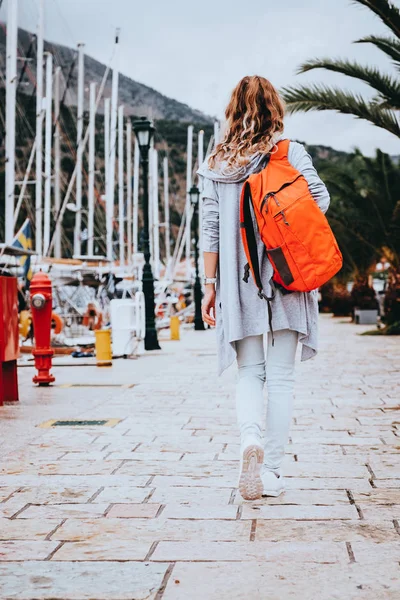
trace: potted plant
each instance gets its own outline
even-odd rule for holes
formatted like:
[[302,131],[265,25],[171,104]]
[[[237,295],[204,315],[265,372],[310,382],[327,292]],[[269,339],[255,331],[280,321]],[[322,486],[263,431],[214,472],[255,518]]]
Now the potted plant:
[[374,288],[369,284],[368,275],[364,274],[359,274],[356,277],[351,293],[351,297],[353,305],[353,319],[356,324],[376,324],[379,310],[379,305]]
[[345,283],[335,283],[333,289],[333,294],[331,304],[331,309],[334,317],[342,317],[351,316],[352,312],[352,300],[350,294],[347,289]]

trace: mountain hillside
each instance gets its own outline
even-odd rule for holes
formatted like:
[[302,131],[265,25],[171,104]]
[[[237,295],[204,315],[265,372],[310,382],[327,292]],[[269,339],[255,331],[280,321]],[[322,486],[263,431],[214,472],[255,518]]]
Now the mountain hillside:
[[[120,74],[119,79],[119,102],[124,105],[125,115],[149,116],[155,119],[164,119],[183,122],[193,122],[205,124],[212,124],[212,118],[197,110],[193,109],[187,105],[165,96],[153,89],[143,84],[137,82],[124,75]],[[76,105],[77,77],[77,50],[54,43],[44,42],[45,51],[53,53],[55,66],[61,66],[63,75],[61,85],[61,95],[63,95],[68,79],[69,81],[68,90],[65,96],[65,105]],[[31,96],[34,91],[34,84],[36,77],[36,35],[19,28],[19,56],[29,58],[25,71],[21,77],[24,61],[18,61],[19,77],[19,91]],[[99,86],[106,69],[105,65],[85,54],[85,108],[88,108],[89,91],[89,82],[96,82]],[[6,25],[0,21],[0,69],[5,75],[6,37]],[[111,97],[111,71],[105,87],[104,97]],[[99,107],[99,112],[103,113],[103,102]],[[3,79],[0,83],[0,87],[4,86]]]

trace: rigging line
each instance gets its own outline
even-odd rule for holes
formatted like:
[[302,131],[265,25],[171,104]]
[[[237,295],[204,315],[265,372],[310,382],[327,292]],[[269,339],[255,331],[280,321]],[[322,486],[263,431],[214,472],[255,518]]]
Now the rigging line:
[[[77,170],[76,164],[75,168],[70,179],[68,187],[64,198],[59,210],[56,220],[56,225],[59,219],[62,220],[65,210],[66,205],[71,194],[75,181]],[[110,64],[112,62],[115,52],[115,43],[109,64],[106,68],[100,86],[97,96],[96,101],[95,108],[97,112],[97,110],[104,91],[105,85],[108,78],[109,73],[111,69]],[[81,143],[84,150],[89,137],[89,128],[87,127],[82,141]],[[50,254],[53,248],[55,240],[55,227],[53,233],[48,249],[47,254]]]
[[27,69],[28,61],[30,59],[32,52],[34,44],[34,37],[32,36],[28,50],[24,59],[23,58],[24,62],[22,69],[21,70],[20,76],[17,83],[16,89],[17,93],[21,84]]

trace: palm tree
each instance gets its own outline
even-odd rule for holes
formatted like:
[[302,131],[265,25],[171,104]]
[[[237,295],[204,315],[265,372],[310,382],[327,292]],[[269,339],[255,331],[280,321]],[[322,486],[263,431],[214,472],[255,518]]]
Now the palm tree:
[[[381,73],[378,69],[365,66],[346,60],[334,60],[327,58],[309,60],[298,68],[298,73],[304,73],[316,69],[323,69],[340,73],[367,83],[376,93],[371,99],[366,100],[359,94],[322,84],[303,85],[295,87],[283,88],[282,94],[287,104],[288,111],[292,113],[299,112],[334,110],[343,114],[351,114],[358,118],[369,121],[375,125],[384,129],[400,138],[400,125],[398,114],[400,107],[400,80],[395,76]],[[353,2],[367,7],[380,18],[390,31],[389,36],[380,36],[370,35],[355,42],[372,44],[391,58],[397,70],[400,71],[400,9],[387,0],[353,0]]]
[[358,281],[366,281],[372,266],[383,257],[392,265],[393,269],[390,275],[388,298],[390,302],[386,307],[388,325],[398,323],[396,331],[400,325],[400,288],[397,284],[400,262],[400,169],[390,156],[378,150],[374,158],[364,157],[360,151],[356,150],[345,163],[327,163],[319,169],[331,193],[331,203],[329,219],[344,256],[344,266],[343,275],[351,275]]

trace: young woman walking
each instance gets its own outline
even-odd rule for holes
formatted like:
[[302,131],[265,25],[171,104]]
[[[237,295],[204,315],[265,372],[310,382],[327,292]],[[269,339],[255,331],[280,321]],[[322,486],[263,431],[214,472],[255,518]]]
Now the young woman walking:
[[[277,288],[272,305],[272,326],[274,333],[274,344],[269,325],[267,303],[258,296],[253,282],[245,283],[242,278],[243,268],[247,260],[242,246],[239,222],[239,203],[243,183],[250,174],[259,172],[266,166],[283,132],[284,107],[277,91],[267,79],[256,76],[249,76],[242,79],[235,88],[225,112],[227,127],[222,140],[198,171],[202,181],[203,205],[203,240],[205,275],[205,295],[203,301],[203,320],[216,328],[218,352],[218,369],[220,375],[236,358],[238,366],[238,378],[236,392],[237,421],[240,429],[241,447],[241,461],[239,487],[242,498],[251,500],[265,495],[278,496],[285,490],[281,470],[292,417],[295,355],[298,342],[302,344],[301,360],[307,360],[317,353],[317,325],[318,313],[317,290],[306,293],[295,292],[287,294]],[[310,192],[322,211],[326,212],[329,205],[328,191],[316,172],[309,155],[301,144],[290,141],[287,160],[306,178]],[[273,271],[262,241],[257,239],[261,278],[264,290],[268,292]],[[267,381],[268,400],[264,441],[264,408],[263,389]],[[264,334],[267,348],[265,359]]]

